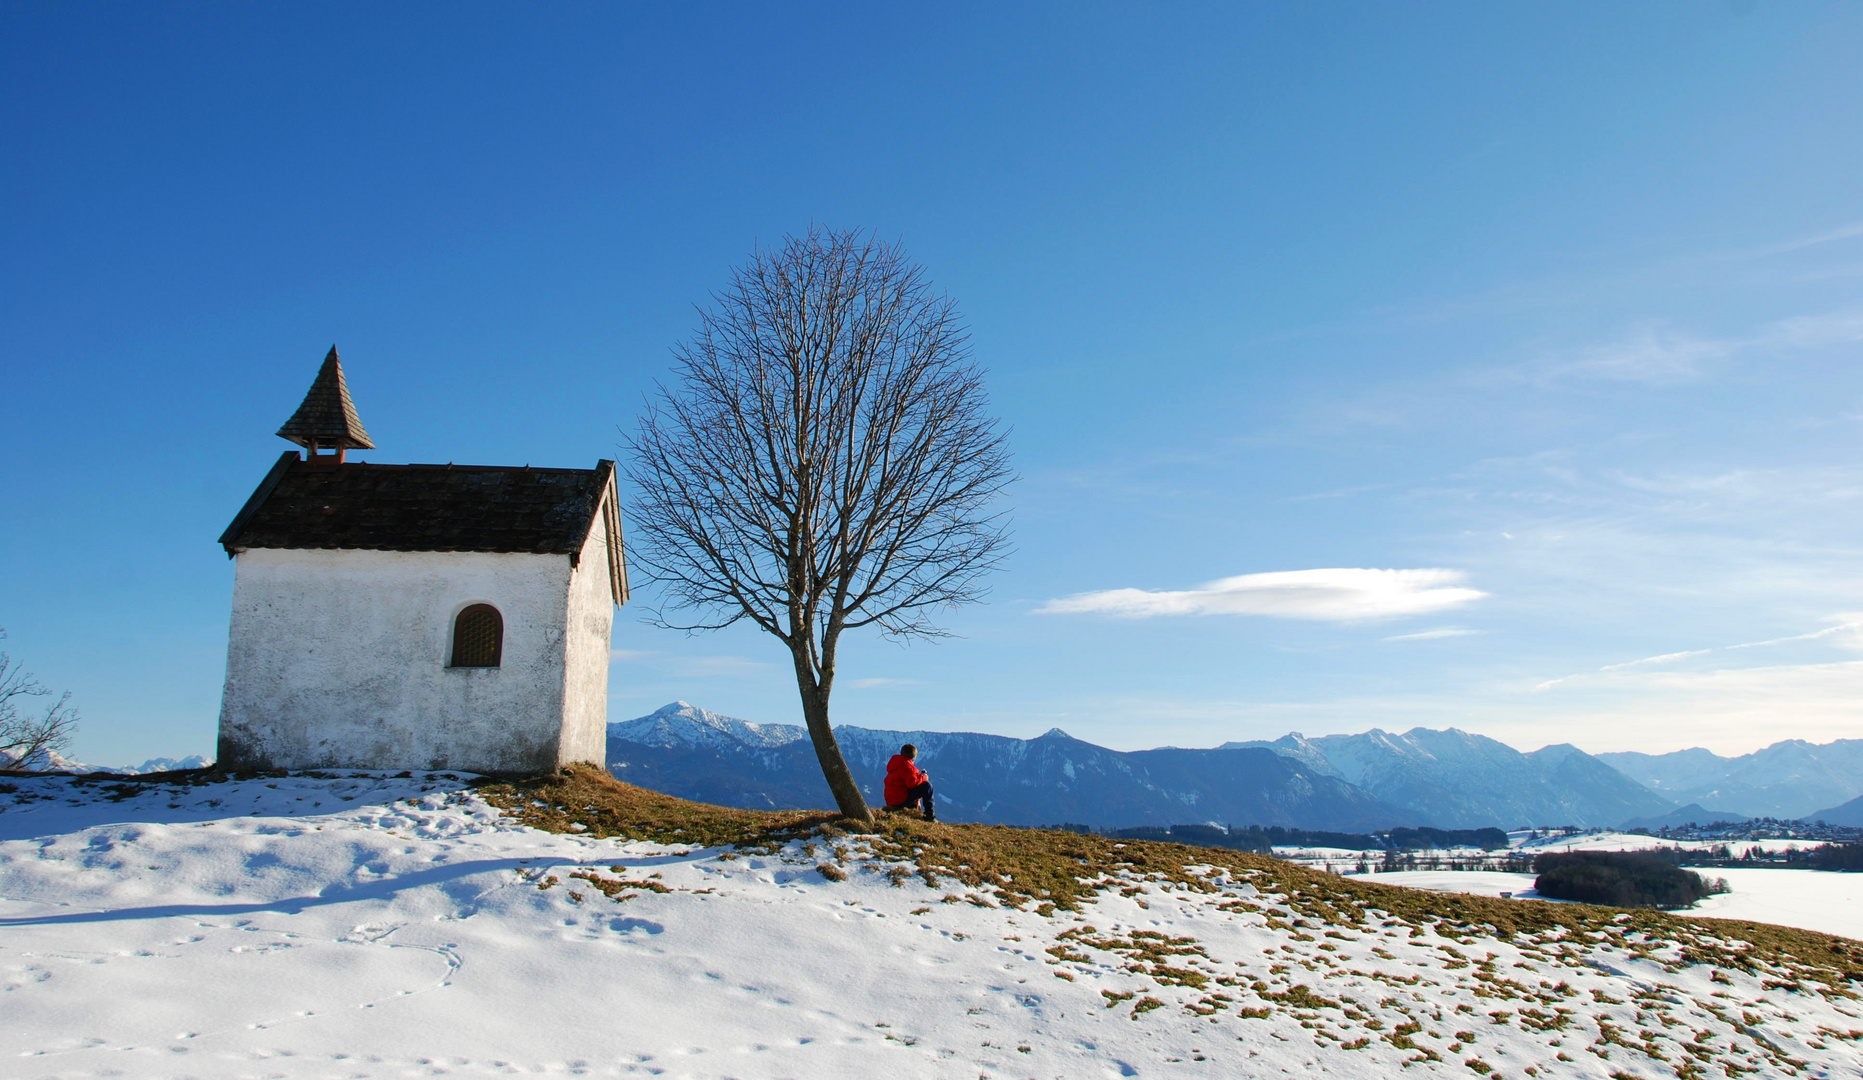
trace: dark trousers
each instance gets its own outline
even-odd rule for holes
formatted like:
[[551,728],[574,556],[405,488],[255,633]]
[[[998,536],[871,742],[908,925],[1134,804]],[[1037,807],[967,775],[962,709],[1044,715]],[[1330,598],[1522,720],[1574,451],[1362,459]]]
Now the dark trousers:
[[933,800],[933,787],[929,781],[925,781],[907,790],[905,800],[888,809],[917,809],[922,807],[926,820],[935,820],[935,812]]

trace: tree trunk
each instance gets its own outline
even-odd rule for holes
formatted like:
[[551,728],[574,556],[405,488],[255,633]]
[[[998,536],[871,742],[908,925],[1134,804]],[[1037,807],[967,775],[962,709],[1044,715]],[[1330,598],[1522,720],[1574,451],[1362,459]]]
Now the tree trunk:
[[807,658],[798,656],[796,660],[798,684],[808,731],[822,771],[842,816],[865,824],[872,822],[872,814],[841,752],[830,725],[828,703],[829,691],[817,684]]

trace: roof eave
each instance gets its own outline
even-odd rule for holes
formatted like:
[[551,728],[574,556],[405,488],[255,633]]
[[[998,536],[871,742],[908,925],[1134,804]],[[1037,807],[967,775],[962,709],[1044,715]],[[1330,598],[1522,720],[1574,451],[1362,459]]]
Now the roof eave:
[[616,606],[625,606],[631,595],[628,581],[618,501],[617,472],[616,462],[611,459],[598,459],[596,469],[599,493],[576,555],[572,557],[572,564],[579,556],[579,551],[585,548],[598,520],[603,523],[608,539],[606,549],[612,599]]
[[236,543],[240,534],[276,488],[293,464],[301,460],[298,451],[286,451],[280,457],[217,541],[223,546],[230,559],[237,554]]

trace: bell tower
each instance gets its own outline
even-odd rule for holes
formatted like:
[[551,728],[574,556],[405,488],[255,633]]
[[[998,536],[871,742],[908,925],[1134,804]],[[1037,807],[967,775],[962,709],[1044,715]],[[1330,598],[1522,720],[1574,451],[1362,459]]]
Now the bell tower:
[[[308,464],[332,467],[343,463],[347,449],[375,449],[361,422],[347,388],[336,347],[332,345],[313,383],[298,409],[276,434],[306,448]],[[320,449],[334,452],[320,455]]]

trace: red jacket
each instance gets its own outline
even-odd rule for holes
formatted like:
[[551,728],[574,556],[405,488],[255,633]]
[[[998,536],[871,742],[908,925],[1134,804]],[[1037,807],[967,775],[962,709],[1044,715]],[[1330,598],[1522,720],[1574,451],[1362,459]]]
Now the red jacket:
[[888,806],[902,805],[908,798],[909,790],[926,781],[927,777],[911,760],[900,754],[896,754],[889,760],[884,786],[884,798]]

